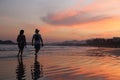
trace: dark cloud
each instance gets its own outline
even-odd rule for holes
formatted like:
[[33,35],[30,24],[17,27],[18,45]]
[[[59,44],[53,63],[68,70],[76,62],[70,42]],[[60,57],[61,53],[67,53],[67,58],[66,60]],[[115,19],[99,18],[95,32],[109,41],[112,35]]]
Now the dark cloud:
[[91,22],[98,21],[109,18],[111,18],[111,17],[103,15],[94,15],[83,12],[81,12],[72,16],[68,16],[68,18],[66,14],[66,17],[60,18],[62,19],[57,19],[59,20],[52,18],[55,17],[53,16],[57,14],[49,14],[47,16],[43,17],[42,16],[42,21],[43,21],[49,24],[54,25],[62,25],[66,26],[80,24]]

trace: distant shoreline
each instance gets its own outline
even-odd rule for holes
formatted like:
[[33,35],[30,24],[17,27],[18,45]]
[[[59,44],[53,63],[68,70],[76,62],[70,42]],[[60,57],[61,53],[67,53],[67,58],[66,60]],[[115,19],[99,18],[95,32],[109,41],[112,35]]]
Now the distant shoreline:
[[[114,48],[120,48],[120,37],[114,37],[110,39],[98,38],[92,39],[77,41],[79,40],[72,40],[60,42],[46,43],[43,44],[46,46],[86,46],[91,47],[89,46],[94,47],[99,47]],[[0,40],[0,45],[17,45],[17,43],[10,40],[4,40],[6,41]],[[27,42],[27,45],[31,45],[31,42]]]
[[16,43],[10,40],[4,40],[6,41],[0,40],[0,44],[10,44],[8,45],[12,44],[16,44]]

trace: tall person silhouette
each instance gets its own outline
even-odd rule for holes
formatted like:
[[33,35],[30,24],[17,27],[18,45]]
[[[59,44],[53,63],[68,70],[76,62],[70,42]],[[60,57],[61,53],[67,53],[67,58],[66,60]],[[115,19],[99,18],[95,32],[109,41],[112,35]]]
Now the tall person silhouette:
[[17,56],[19,56],[21,53],[21,57],[22,56],[24,48],[26,45],[26,38],[24,34],[24,30],[20,30],[20,32],[17,38],[18,48],[19,46],[19,51]]
[[36,56],[39,51],[41,47],[42,45],[43,47],[43,40],[41,36],[41,34],[39,34],[39,30],[37,29],[36,28],[35,33],[33,36],[32,41],[32,45],[34,45],[35,50],[35,54]]

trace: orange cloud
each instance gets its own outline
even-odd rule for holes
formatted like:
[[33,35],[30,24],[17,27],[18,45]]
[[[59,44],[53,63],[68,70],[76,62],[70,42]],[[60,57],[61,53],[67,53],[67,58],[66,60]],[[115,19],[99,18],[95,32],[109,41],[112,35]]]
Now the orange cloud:
[[111,1],[107,0],[106,1],[102,0],[94,0],[96,1],[92,2],[85,6],[79,9],[77,8],[82,6],[78,6],[78,5],[74,7],[68,9],[55,13],[49,14],[48,12],[48,15],[42,18],[43,21],[47,23],[52,25],[63,26],[69,26],[73,25],[86,23],[99,21],[110,18],[115,17],[113,16],[120,16],[119,14],[120,12],[120,10],[117,9],[120,7],[119,2],[120,4],[120,1],[116,0],[112,1],[112,0]]
[[120,33],[119,30],[120,32],[120,17],[110,17],[112,18],[108,18],[97,21],[80,24],[76,24],[70,27],[64,25],[64,27],[56,27],[56,25],[51,26],[51,25],[43,27],[41,27],[45,29],[41,30],[44,32],[44,38],[45,36],[48,40],[49,37],[49,40],[59,41],[70,40],[83,40],[93,38],[97,38],[95,37],[100,38],[98,37],[103,38],[108,38],[115,37],[115,36],[119,37]]

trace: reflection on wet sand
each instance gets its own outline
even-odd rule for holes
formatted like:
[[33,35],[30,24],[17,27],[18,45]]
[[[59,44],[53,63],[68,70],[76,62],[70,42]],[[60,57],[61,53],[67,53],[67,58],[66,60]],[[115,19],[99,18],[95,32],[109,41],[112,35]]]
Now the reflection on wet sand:
[[43,77],[43,67],[39,62],[37,59],[38,57],[36,54],[35,57],[34,63],[31,67],[31,72],[32,78],[33,80],[37,80],[42,77]]
[[[98,49],[88,50],[85,52],[84,53],[80,52],[77,56],[75,52],[69,53],[71,54],[63,52],[61,56],[61,54],[53,55],[54,54],[48,55],[39,55],[39,57],[36,55],[34,58],[34,60],[31,59],[26,62],[26,64],[30,63],[29,65],[29,69],[31,67],[31,71],[29,70],[28,72],[30,77],[31,78],[27,80],[40,80],[38,79],[47,80],[120,80],[120,56],[112,55],[115,53],[113,52],[110,53],[111,49],[102,48],[104,49]],[[22,76],[19,77],[21,77],[23,76],[23,71],[25,77],[25,72],[27,73],[23,65],[24,65],[21,58],[20,60],[19,58],[18,62],[20,66],[22,63],[22,69],[24,70],[18,70],[16,71],[17,75],[18,77],[18,75],[22,74]],[[43,74],[43,65],[42,67],[41,62],[44,66],[44,77]],[[17,80],[22,80],[21,78],[17,77],[19,79]],[[31,62],[31,63],[29,62],[30,60]],[[118,50],[117,53],[119,52]],[[32,79],[31,77],[32,75]],[[63,55],[64,54],[66,55]],[[71,55],[72,54],[74,55]],[[85,55],[82,55],[83,54]],[[32,67],[31,65],[32,64]],[[19,71],[19,74],[18,73]]]
[[105,55],[103,57],[99,56],[90,56],[86,55],[88,56],[49,56],[51,57],[47,56],[44,56],[41,61],[45,64],[44,67],[44,75],[45,75],[47,79],[45,80],[120,80],[120,73],[119,73],[120,71],[119,66],[120,68],[119,60],[113,56]]
[[22,57],[18,57],[18,65],[16,71],[16,79],[19,80],[25,80],[25,64],[24,66]]

